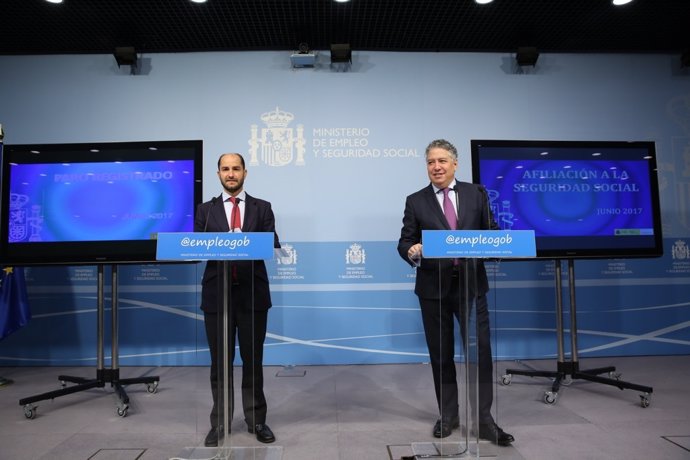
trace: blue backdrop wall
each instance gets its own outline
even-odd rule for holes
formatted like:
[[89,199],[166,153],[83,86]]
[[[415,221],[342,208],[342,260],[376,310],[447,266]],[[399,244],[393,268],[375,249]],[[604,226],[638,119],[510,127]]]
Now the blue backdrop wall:
[[[308,364],[410,362],[427,360],[417,300],[412,291],[414,273],[396,253],[405,196],[428,184],[423,156],[428,141],[441,137],[453,141],[460,151],[459,179],[471,181],[470,139],[653,140],[657,146],[665,243],[664,258],[576,261],[580,357],[690,353],[690,73],[678,67],[676,55],[604,55],[542,54],[536,68],[518,72],[512,55],[485,53],[403,53],[355,52],[353,66],[346,71],[318,62],[314,69],[292,69],[285,52],[233,53],[159,54],[144,56],[141,74],[130,76],[128,67],[118,68],[111,55],[61,56],[0,56],[0,120],[6,132],[5,144],[203,139],[204,145],[204,200],[220,193],[215,164],[220,153],[239,150],[248,160],[247,192],[273,202],[279,235],[288,248],[288,256],[269,262],[273,298],[265,360],[267,364]],[[119,267],[120,364],[189,365],[209,362],[197,298],[203,264],[189,265],[136,265]],[[93,365],[96,358],[96,267],[27,267],[26,274],[33,318],[27,326],[0,342],[0,365]],[[490,265],[492,319],[498,359],[554,357],[556,352],[554,261],[503,262]]]

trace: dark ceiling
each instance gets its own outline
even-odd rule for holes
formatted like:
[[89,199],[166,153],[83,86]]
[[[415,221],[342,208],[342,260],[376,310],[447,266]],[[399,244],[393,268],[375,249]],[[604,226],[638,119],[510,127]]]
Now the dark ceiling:
[[478,5],[472,0],[352,0],[348,3],[336,3],[332,0],[210,0],[202,5],[183,0],[67,0],[57,5],[41,0],[2,0],[0,31],[0,54],[59,54],[112,53],[116,47],[134,46],[139,53],[254,50],[296,50],[303,41],[313,50],[328,50],[331,43],[351,43],[352,50],[409,51],[470,51],[513,52],[520,46],[534,46],[541,52],[618,52],[675,53],[690,49],[690,0],[636,0],[622,7],[614,7],[609,0],[497,0],[487,5]]

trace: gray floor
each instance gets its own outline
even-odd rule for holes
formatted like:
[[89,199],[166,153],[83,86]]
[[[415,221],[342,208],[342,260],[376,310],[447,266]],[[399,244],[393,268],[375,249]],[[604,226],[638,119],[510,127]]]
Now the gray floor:
[[[59,388],[57,374],[96,376],[91,368],[5,368],[0,368],[0,376],[12,379],[15,383],[0,388],[0,459],[100,460],[174,459],[193,446],[201,446],[207,430],[210,395],[207,385],[207,367],[122,368],[121,378],[156,374],[162,379],[156,394],[147,393],[145,384],[126,388],[131,400],[127,417],[117,416],[115,395],[109,386],[39,402],[35,419],[27,419],[18,401],[23,398]],[[514,376],[509,386],[497,385],[496,417],[500,425],[517,438],[513,446],[494,450],[499,460],[584,459],[690,459],[690,356],[589,359],[581,360],[580,368],[615,365],[623,380],[653,387],[649,408],[641,408],[639,392],[578,380],[561,390],[555,405],[543,403],[544,392],[550,388],[549,379]],[[266,389],[269,402],[269,424],[274,431],[284,460],[388,460],[411,454],[411,443],[432,441],[431,429],[436,417],[429,365],[404,365],[312,366],[296,368],[305,376],[295,376],[279,367],[266,367]],[[235,419],[230,445],[238,447],[262,446],[247,431],[242,421]],[[553,361],[501,362],[497,364],[498,381],[506,368],[556,369]]]

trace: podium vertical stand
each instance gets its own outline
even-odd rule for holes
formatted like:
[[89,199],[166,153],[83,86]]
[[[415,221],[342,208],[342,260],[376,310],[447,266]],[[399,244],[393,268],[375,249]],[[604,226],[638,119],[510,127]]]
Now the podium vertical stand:
[[222,373],[219,385],[222,389],[222,395],[218,395],[218,401],[222,403],[222,417],[217,426],[222,426],[222,431],[219,435],[218,447],[189,447],[174,458],[182,460],[229,460],[280,460],[282,456],[282,446],[257,446],[241,447],[232,445],[230,426],[234,402],[229,389],[232,382],[230,374],[233,368],[229,360],[229,346],[235,346],[229,343],[230,332],[227,319],[232,312],[231,296],[232,287],[230,282],[233,262],[272,259],[274,255],[274,233],[270,232],[223,233],[213,232],[194,232],[190,233],[159,233],[157,243],[157,259],[169,261],[204,261],[218,264],[219,279],[224,280],[219,287],[222,291],[219,297],[222,306],[219,310],[219,325],[222,329],[222,351],[219,355],[218,369]]
[[[439,275],[438,282],[439,293],[443,293],[454,275],[459,277],[457,295],[451,293],[459,302],[457,315],[451,320],[460,322],[460,327],[457,351],[463,354],[457,380],[461,388],[458,393],[459,416],[458,425],[451,436],[436,442],[412,442],[412,449],[415,459],[446,459],[489,458],[498,456],[496,445],[479,438],[479,397],[481,385],[493,385],[486,382],[480,382],[477,307],[481,286],[477,275],[482,259],[515,258],[535,257],[534,231],[462,230],[423,230],[422,235],[423,254],[425,259],[435,259]],[[438,308],[454,308],[440,298]],[[440,399],[444,398],[442,385]],[[492,387],[483,391],[493,391]]]

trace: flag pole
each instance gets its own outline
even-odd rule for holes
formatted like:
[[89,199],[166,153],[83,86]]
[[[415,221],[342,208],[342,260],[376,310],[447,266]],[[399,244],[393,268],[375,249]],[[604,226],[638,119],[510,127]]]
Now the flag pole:
[[[11,379],[5,378],[1,376],[0,377],[0,387],[6,386],[11,384],[14,383]],[[4,133],[2,128],[2,124],[0,124],[0,156],[2,152],[2,144],[1,146],[4,137]]]
[[[0,388],[11,384],[14,383],[13,380],[0,376]],[[2,144],[4,137],[4,132],[2,128],[2,124],[0,124],[0,159],[1,161],[2,149]]]

